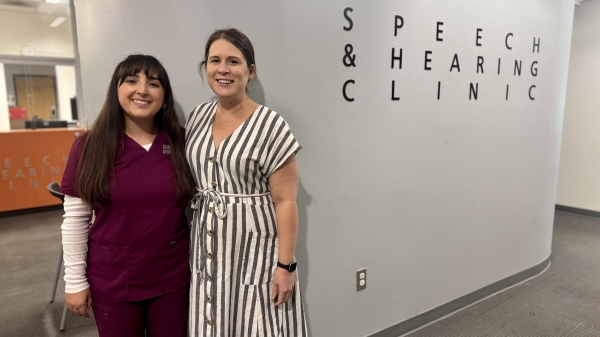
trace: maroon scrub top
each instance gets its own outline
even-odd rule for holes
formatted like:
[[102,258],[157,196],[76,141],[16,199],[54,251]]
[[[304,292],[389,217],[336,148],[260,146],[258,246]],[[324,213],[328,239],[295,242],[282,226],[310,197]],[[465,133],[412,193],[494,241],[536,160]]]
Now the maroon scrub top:
[[[89,232],[87,263],[87,276],[93,296],[107,301],[137,301],[165,294],[178,289],[189,283],[190,274],[189,265],[189,231],[183,207],[177,205],[176,180],[166,133],[161,130],[156,136],[149,152],[127,135],[124,139],[124,152],[115,160],[114,170],[110,176],[111,205],[95,209],[96,219]],[[62,180],[61,191],[68,196],[78,197],[74,185],[75,170],[80,159],[86,134],[76,140],[71,150]]]

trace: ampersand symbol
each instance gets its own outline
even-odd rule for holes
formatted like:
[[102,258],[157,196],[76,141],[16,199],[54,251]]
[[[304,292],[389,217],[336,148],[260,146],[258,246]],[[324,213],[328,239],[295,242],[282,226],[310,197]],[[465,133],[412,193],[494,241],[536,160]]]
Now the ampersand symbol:
[[353,46],[351,44],[347,44],[345,47],[345,55],[343,58],[343,64],[347,67],[353,66],[351,67],[356,67],[355,62],[356,55],[352,55],[353,50]]

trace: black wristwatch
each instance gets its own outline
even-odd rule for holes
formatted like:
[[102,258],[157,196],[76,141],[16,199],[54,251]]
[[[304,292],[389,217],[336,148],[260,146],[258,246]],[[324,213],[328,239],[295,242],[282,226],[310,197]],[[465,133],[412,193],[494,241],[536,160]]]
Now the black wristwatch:
[[297,264],[296,262],[293,262],[287,265],[283,264],[278,261],[277,265],[278,267],[286,270],[290,272],[294,272],[296,270]]

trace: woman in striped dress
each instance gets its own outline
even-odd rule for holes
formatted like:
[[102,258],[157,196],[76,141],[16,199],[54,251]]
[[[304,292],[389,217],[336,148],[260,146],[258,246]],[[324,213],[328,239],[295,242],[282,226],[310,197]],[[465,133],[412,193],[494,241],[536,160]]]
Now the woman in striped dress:
[[186,155],[198,189],[192,205],[194,214],[191,231],[190,261],[192,272],[190,295],[189,336],[307,336],[306,327],[294,255],[298,227],[296,197],[298,186],[298,172],[295,157],[300,147],[283,118],[270,109],[254,102],[246,95],[247,84],[256,76],[253,47],[248,38],[236,29],[217,30],[210,36],[205,49],[205,58],[200,65],[211,88],[218,97],[218,102],[200,104],[190,115],[186,128]]

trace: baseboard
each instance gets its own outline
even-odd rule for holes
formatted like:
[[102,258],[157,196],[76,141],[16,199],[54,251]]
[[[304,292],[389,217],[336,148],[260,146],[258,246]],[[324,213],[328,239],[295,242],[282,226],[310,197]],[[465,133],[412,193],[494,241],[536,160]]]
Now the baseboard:
[[555,210],[557,211],[575,214],[591,217],[600,219],[600,212],[594,211],[578,208],[560,205],[556,204],[555,206]]
[[550,265],[550,256],[545,261],[524,271],[520,272],[466,295],[431,310],[399,323],[369,335],[369,337],[398,337],[410,332],[450,314],[454,313],[479,301],[521,282],[538,275],[544,271]]
[[23,209],[11,211],[0,212],[0,218],[15,216],[34,213],[55,210],[59,210],[63,209],[63,205],[61,203],[60,205],[56,205],[40,207],[35,208]]

